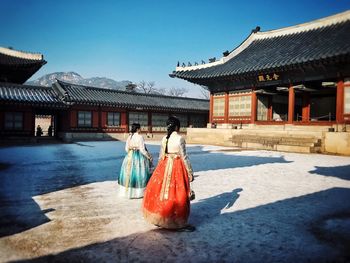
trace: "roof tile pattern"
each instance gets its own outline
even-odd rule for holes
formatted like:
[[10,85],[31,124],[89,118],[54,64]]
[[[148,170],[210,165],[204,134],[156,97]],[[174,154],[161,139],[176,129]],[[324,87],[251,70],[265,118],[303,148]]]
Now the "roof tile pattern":
[[207,113],[209,109],[209,101],[201,99],[187,98],[166,96],[149,94],[133,93],[104,89],[82,86],[58,81],[61,91],[50,87],[24,85],[9,83],[0,83],[0,102],[11,103],[27,103],[37,105],[45,105],[51,107],[68,107],[74,104],[107,106],[132,109],[150,109],[164,111],[198,112]]
[[259,39],[259,38],[252,41],[249,46],[244,49],[234,57],[222,64],[200,69],[187,69],[175,71],[170,76],[186,79],[208,79],[220,77],[225,77],[271,70],[283,69],[284,67],[317,61],[317,62],[345,56],[350,57],[350,19],[343,22],[309,30],[301,31],[296,33],[281,35]]
[[59,85],[65,90],[68,95],[64,98],[66,102],[72,102],[84,104],[95,104],[119,107],[126,107],[148,109],[170,110],[185,111],[209,111],[209,100],[167,96],[150,94],[134,93],[98,88],[84,86],[58,81]]
[[0,83],[0,101],[11,102],[27,103],[40,104],[59,105],[63,106],[65,105],[58,97],[55,91],[50,87],[35,86],[23,85],[8,83]]

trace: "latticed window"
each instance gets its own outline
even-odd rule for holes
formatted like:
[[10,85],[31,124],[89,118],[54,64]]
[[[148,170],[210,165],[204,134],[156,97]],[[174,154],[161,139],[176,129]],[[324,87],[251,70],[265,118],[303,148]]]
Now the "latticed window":
[[166,125],[167,120],[169,116],[168,114],[164,114],[152,113],[152,131],[156,131],[155,132],[159,131],[163,131],[163,132],[167,130]]
[[142,112],[129,112],[129,128],[131,131],[131,125],[134,123],[139,123],[142,131],[148,131],[148,113]]
[[257,120],[261,121],[266,120],[267,120],[268,104],[268,98],[264,96],[262,96],[258,98],[257,109]]
[[92,112],[90,111],[78,111],[78,127],[91,127],[92,125]]
[[350,88],[348,87],[347,86],[344,90],[344,113],[346,114],[350,114]]
[[23,113],[21,112],[6,112],[5,115],[5,129],[12,130],[22,130],[23,128]]
[[107,125],[110,126],[119,126],[120,124],[120,113],[118,112],[108,112]]
[[224,97],[220,98],[215,98],[214,96],[213,103],[213,116],[224,116],[225,112],[225,99]]
[[251,95],[246,95],[244,96],[234,96],[229,98],[229,116],[250,116],[251,114]]

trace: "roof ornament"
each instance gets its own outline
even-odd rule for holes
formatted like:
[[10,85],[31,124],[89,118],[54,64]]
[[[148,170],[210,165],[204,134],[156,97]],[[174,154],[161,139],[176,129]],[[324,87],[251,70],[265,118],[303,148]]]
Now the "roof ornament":
[[214,58],[209,58],[209,63],[215,62],[216,61],[216,57],[212,57]]
[[196,62],[193,64],[196,66],[198,66],[198,63]]
[[192,66],[192,65],[189,61],[188,64],[189,67]]
[[182,67],[186,67],[186,64],[184,63],[182,63]]
[[201,61],[202,64],[206,64],[204,60]]
[[252,33],[255,33],[260,32],[261,29],[260,26],[256,26],[256,28],[252,30]]
[[223,56],[225,57],[229,55],[231,53],[227,50],[223,52]]
[[178,60],[177,65],[178,68],[180,66],[180,62]]

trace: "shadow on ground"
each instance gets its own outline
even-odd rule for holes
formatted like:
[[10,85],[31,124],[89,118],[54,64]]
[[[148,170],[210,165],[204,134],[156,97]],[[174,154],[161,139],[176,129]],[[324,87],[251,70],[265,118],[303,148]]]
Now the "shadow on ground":
[[343,202],[350,199],[350,189],[340,188],[335,188],[280,201],[236,212],[231,212],[227,209],[239,198],[239,192],[243,189],[238,189],[202,200],[192,205],[190,222],[197,226],[197,231],[190,233],[176,232],[157,229],[143,233],[138,233],[104,242],[73,249],[54,255],[49,255],[24,262],[131,262],[229,262],[348,262],[350,258],[349,250],[343,247],[337,242],[329,242],[325,239],[319,240],[312,230],[314,224],[318,222],[320,218],[331,218],[339,212],[350,212],[350,202]]
[[344,180],[350,180],[350,165],[347,165],[343,166],[327,167],[315,166],[315,170],[309,172],[312,174],[316,174],[326,176],[337,177]]

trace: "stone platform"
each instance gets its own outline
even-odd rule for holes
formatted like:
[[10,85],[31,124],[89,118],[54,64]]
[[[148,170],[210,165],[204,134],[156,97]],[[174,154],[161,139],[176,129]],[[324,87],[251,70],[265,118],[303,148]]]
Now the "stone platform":
[[211,144],[215,145],[239,147],[249,149],[256,149],[273,150],[289,152],[306,153],[325,153],[346,155],[350,155],[350,132],[345,128],[341,126],[341,131],[335,127],[331,126],[314,126],[280,125],[249,125],[241,128],[233,126],[229,127],[211,128],[189,128],[187,131],[187,142],[198,144]]

